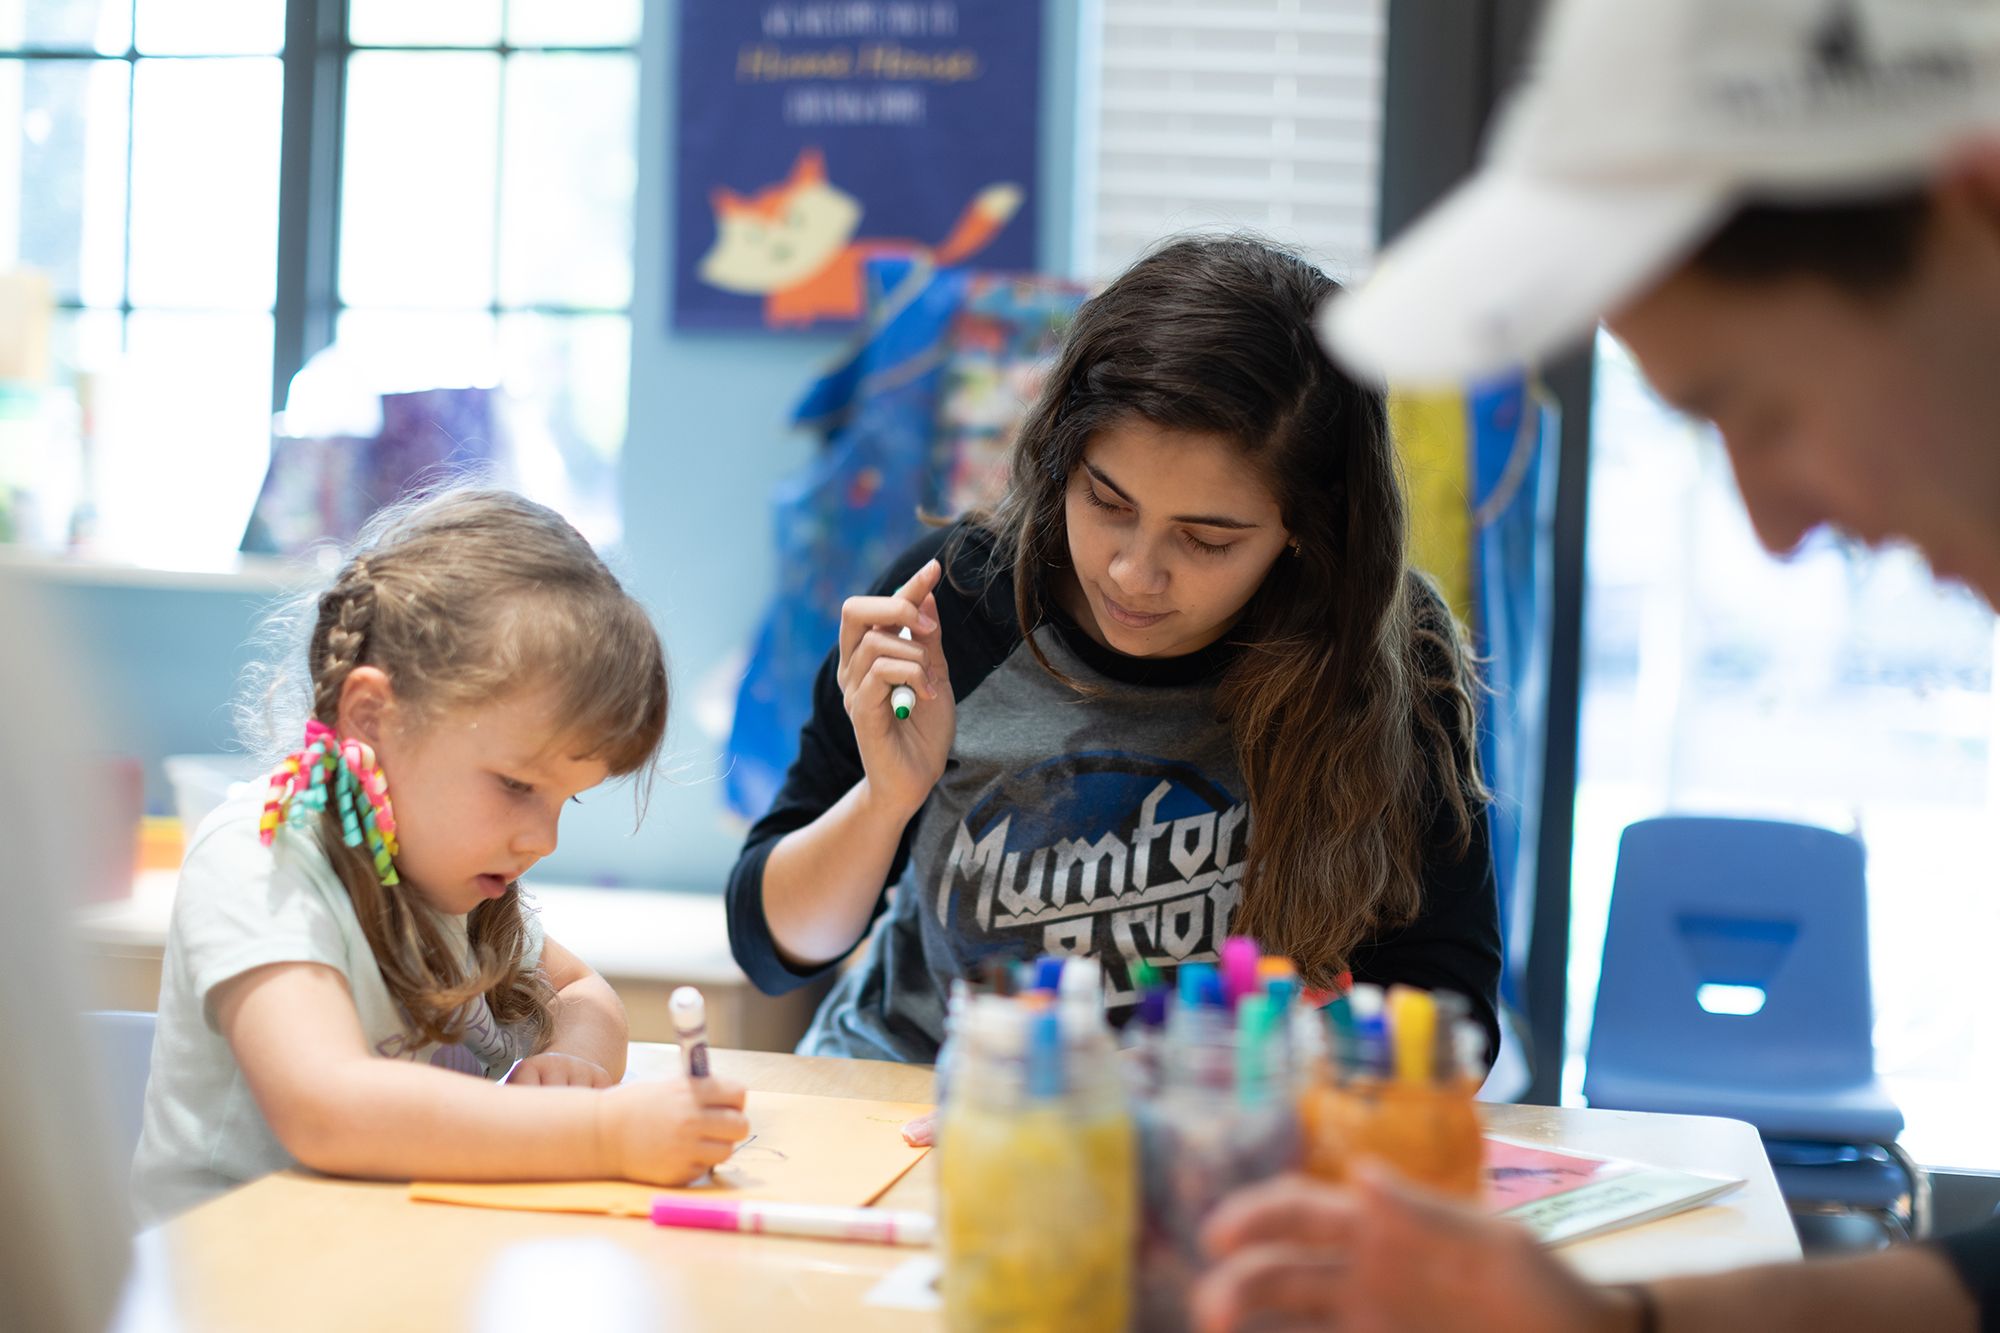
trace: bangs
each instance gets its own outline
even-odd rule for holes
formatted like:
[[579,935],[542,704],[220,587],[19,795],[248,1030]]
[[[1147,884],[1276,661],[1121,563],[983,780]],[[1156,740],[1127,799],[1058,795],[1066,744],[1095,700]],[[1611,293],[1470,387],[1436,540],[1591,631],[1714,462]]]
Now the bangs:
[[597,599],[544,596],[518,606],[499,630],[499,639],[513,648],[501,674],[514,681],[537,680],[550,687],[556,699],[555,739],[564,742],[570,757],[601,761],[615,778],[650,769],[663,743],[669,707],[669,688],[660,641],[643,609],[629,599],[607,604]]

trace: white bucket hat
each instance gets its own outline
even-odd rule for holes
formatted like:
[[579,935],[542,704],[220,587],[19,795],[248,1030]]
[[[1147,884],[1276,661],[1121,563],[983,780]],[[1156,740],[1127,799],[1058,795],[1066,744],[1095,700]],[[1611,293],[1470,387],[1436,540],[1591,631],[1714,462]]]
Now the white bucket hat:
[[1330,351],[1357,373],[1409,385],[1465,382],[1540,361],[1585,336],[1598,318],[1673,270],[1745,201],[1830,201],[1912,186],[1927,178],[1954,148],[1981,130],[2000,130],[2000,0],[1554,0],[1526,79],[1502,111],[1480,169],[1387,249],[1367,282],[1330,302],[1319,324]]

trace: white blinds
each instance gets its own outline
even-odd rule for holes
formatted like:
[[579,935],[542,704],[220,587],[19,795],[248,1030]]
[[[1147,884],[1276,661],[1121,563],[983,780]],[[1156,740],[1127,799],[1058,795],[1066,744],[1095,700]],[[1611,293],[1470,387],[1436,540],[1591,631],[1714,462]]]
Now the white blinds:
[[1083,258],[1088,276],[1108,279],[1165,234],[1246,226],[1310,255],[1341,279],[1361,270],[1372,253],[1375,230],[1387,0],[1103,0],[1092,217]]

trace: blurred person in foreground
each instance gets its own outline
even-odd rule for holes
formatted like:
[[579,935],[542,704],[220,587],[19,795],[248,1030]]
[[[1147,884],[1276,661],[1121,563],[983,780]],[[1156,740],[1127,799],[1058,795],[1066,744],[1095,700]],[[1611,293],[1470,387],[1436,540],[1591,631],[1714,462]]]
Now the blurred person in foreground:
[[[1482,170],[1385,252],[1372,282],[1329,305],[1321,326],[1331,352],[1351,368],[1401,384],[1461,383],[1563,351],[1603,318],[1665,401],[1718,428],[1760,541],[1782,554],[1825,525],[1866,543],[1913,542],[1940,578],[1962,582],[2000,606],[2000,3],[1981,0],[1554,0],[1528,80],[1505,110]],[[1919,1327],[1930,1333],[2000,1329],[2000,1225],[1853,1259],[1773,1266],[1613,1288],[1589,1286],[1519,1229],[1369,1174],[1345,1190],[1290,1177],[1244,1191],[1216,1211],[1205,1236],[1216,1262],[1196,1296],[1203,1329],[1239,1328],[1268,1317],[1345,1330],[1713,1331]]]
[[117,1307],[129,1251],[129,1218],[120,1200],[124,1163],[117,1160],[97,1072],[89,1061],[68,915],[91,863],[94,841],[111,835],[100,816],[107,804],[90,786],[81,710],[60,678],[76,664],[49,633],[20,580],[0,571],[0,624],[8,627],[8,647],[0,653],[0,877],[0,1016],[0,1063],[8,1072],[0,1093],[0,1329],[77,1333],[104,1328]]

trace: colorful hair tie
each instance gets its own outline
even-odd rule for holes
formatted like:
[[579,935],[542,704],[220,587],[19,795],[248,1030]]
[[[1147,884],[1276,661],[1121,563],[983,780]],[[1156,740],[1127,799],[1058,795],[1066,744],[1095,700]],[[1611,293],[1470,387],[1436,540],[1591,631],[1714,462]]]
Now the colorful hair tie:
[[397,828],[385,781],[372,747],[356,739],[341,740],[333,730],[314,718],[306,723],[304,748],[285,759],[273,772],[259,826],[261,843],[270,846],[281,824],[304,828],[332,802],[347,846],[367,848],[380,882],[387,887],[400,883],[393,859],[398,851]]

